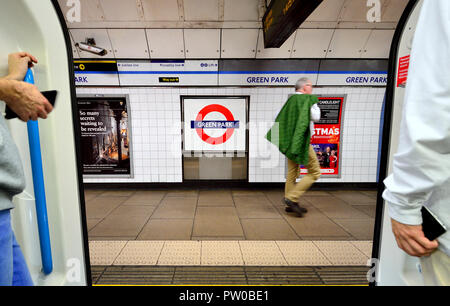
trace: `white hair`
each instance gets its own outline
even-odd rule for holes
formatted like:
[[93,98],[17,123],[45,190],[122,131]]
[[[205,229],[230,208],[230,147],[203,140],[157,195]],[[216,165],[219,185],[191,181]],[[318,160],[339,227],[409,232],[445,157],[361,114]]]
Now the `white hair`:
[[301,78],[296,82],[295,87],[296,92],[298,90],[300,90],[309,82],[311,81],[307,78],[305,76],[304,78]]

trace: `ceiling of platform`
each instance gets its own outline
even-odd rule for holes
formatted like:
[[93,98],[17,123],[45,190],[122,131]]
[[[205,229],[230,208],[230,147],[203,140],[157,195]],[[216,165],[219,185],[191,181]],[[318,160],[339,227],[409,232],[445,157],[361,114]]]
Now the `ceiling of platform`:
[[[83,41],[87,38],[95,38],[96,42],[110,51],[108,57],[121,58],[387,58],[391,41],[395,28],[408,0],[324,0],[316,10],[286,42],[280,49],[264,49],[262,34],[262,18],[266,10],[266,0],[80,0],[79,20],[72,21],[68,16],[74,13],[72,4],[77,1],[58,0],[64,15],[74,43]],[[368,6],[368,3],[379,3],[381,15],[377,22],[368,22],[367,15],[374,4]],[[75,48],[74,57],[96,57]]]

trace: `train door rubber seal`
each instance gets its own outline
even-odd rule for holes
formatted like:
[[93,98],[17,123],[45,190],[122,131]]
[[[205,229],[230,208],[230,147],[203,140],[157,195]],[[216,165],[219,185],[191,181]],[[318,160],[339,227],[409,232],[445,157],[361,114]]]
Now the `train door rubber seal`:
[[86,283],[88,286],[92,286],[92,280],[90,262],[89,251],[88,232],[87,228],[86,207],[85,202],[83,181],[81,167],[81,150],[80,146],[81,140],[81,133],[77,127],[79,126],[78,109],[76,100],[75,79],[73,60],[73,55],[69,31],[67,27],[63,13],[57,0],[51,0],[58,17],[65,39],[68,62],[72,111],[73,125],[75,140],[75,151],[77,167],[78,184],[80,201],[80,212],[83,236],[83,243],[86,277]]
[[[400,41],[405,28],[411,14],[420,0],[410,0],[407,5],[400,19],[393,37],[390,53],[388,68],[388,81],[386,91],[384,114],[380,163],[378,182],[378,186],[376,212],[374,232],[372,254],[372,259],[379,259],[381,243],[381,238],[383,218],[384,204],[382,194],[384,190],[384,186],[383,182],[387,175],[390,140],[392,113],[396,77],[398,50]],[[377,286],[376,281],[372,281],[369,286]]]

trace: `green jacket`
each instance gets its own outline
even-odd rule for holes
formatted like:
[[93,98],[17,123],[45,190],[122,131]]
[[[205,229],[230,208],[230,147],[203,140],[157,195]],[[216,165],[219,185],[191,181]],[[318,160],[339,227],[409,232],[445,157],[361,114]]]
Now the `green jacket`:
[[311,134],[309,127],[310,123],[310,107],[319,102],[316,96],[304,94],[295,94],[288,99],[275,120],[275,124],[267,134],[265,138],[278,147],[281,153],[283,153],[286,157],[300,165],[307,165],[309,157],[308,156]]

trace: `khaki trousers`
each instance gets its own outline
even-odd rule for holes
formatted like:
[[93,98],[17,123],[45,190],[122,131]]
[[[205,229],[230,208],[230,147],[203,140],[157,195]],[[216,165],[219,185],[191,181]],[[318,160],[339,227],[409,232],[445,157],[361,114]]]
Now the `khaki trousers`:
[[312,146],[310,144],[309,151],[309,161],[307,166],[308,174],[303,177],[297,184],[296,180],[300,174],[299,165],[292,160],[288,159],[288,168],[286,181],[285,188],[285,198],[286,198],[293,202],[298,202],[299,198],[309,189],[316,180],[318,180],[321,174],[320,169],[320,165],[318,161],[317,156]]
[[420,258],[422,270],[423,279],[426,286],[450,286],[450,257],[446,254],[440,250],[436,250],[432,255],[428,257],[424,257]]

